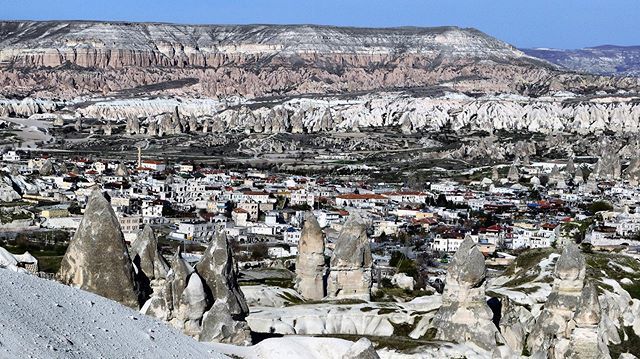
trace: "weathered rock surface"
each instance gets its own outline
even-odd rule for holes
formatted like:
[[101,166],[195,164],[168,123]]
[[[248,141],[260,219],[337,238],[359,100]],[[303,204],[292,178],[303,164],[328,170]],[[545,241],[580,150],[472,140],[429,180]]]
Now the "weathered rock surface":
[[325,249],[324,240],[324,235],[321,228],[312,212],[305,213],[305,220],[298,246],[298,254],[296,262],[296,279],[295,288],[305,299],[314,300],[319,300],[325,297],[326,287],[325,283],[327,271],[324,254]]
[[330,262],[330,268],[327,285],[327,295],[331,298],[353,298],[365,300],[369,301],[372,282],[372,267],[373,261],[371,253],[370,244],[366,231],[367,225],[364,219],[358,214],[354,212],[348,218],[344,224],[336,243]]
[[343,359],[379,359],[379,356],[375,350],[371,341],[365,338],[361,338],[351,346],[345,354],[344,353]]
[[586,271],[585,259],[580,250],[574,243],[568,243],[565,247],[555,266],[553,288],[528,337],[527,346],[533,356],[547,355],[551,358],[580,357],[608,357],[608,350],[604,344],[600,345],[603,340],[598,338],[598,333],[597,329],[600,318],[600,307],[594,287],[590,285],[584,286]]
[[237,275],[232,251],[225,233],[221,231],[215,234],[201,261],[196,266],[197,273],[203,278],[206,292],[211,294],[213,305],[204,316],[202,322],[202,329],[199,339],[203,341],[210,341],[227,342],[237,344],[249,344],[251,341],[249,329],[246,322],[246,317],[249,312],[246,301],[237,281]]
[[119,163],[115,171],[115,174],[118,176],[125,177],[129,176],[129,172],[124,163]]
[[249,328],[245,319],[248,313],[248,307],[237,282],[232,254],[226,237],[224,233],[215,235],[201,261],[194,268],[185,261],[179,251],[175,254],[171,263],[171,269],[164,280],[152,281],[153,294],[143,307],[142,313],[168,321],[177,328],[201,341],[211,341],[246,345],[251,343]]
[[578,308],[574,315],[573,320],[575,327],[572,332],[570,337],[571,345],[569,351],[571,358],[583,358],[587,359],[610,358],[609,351],[607,347],[608,342],[605,341],[603,335],[599,331],[599,324],[601,320],[601,308],[599,303],[598,294],[594,285],[588,282],[583,288],[581,294]]
[[[427,296],[416,302],[400,303],[384,303],[384,307],[375,303],[343,304],[330,303],[304,304],[279,308],[260,306],[253,308],[247,319],[252,331],[260,333],[272,333],[288,335],[313,335],[332,334],[385,336],[400,335],[396,329],[397,325],[410,325],[416,327],[416,333],[410,336],[415,339],[422,337],[428,329],[422,326],[423,321],[429,322],[435,311],[442,304],[440,296]],[[420,323],[415,323],[421,318]],[[420,311],[420,315],[415,314]]]
[[139,232],[137,238],[131,245],[130,255],[132,260],[136,267],[144,273],[148,279],[152,280],[157,279],[166,279],[169,271],[170,270],[169,265],[159,251],[158,246],[158,242],[152,229],[149,225],[145,225],[142,231]]
[[20,193],[17,193],[13,187],[11,179],[8,177],[0,177],[0,201],[5,202],[10,202],[21,199]]
[[523,51],[529,55],[545,60],[560,66],[574,71],[598,74],[625,76],[640,76],[640,47],[636,46],[626,46],[604,45],[600,46],[571,50],[551,49],[523,49]]
[[492,321],[493,314],[486,302],[485,295],[485,284],[486,272],[484,257],[471,237],[467,236],[456,252],[447,270],[442,306],[438,310],[432,321],[432,325],[436,330],[436,339],[460,343],[471,342],[485,350],[492,351],[499,344],[504,343],[504,339]]
[[89,198],[85,213],[77,231],[71,241],[62,261],[58,276],[60,281],[111,299],[133,308],[139,308],[139,292],[133,268],[118,220],[109,202],[99,190],[94,190]]
[[[258,96],[273,93],[318,93],[398,87],[433,85],[452,80],[461,88],[530,90],[525,86],[517,87],[522,80],[533,82],[542,81],[557,71],[550,66],[476,30],[451,27],[374,29],[305,25],[287,26],[281,25],[201,26],[149,23],[87,22],[24,22],[0,22],[0,63],[11,63],[12,67],[0,72],[0,83],[12,83],[1,90],[6,93],[13,93],[24,86],[38,84],[38,92],[54,95],[71,96],[89,92],[100,93],[135,88],[142,85],[159,84],[161,89],[213,96],[235,95]],[[579,87],[578,75],[566,75],[566,79],[558,77],[552,85],[567,83],[568,87]],[[619,86],[631,86],[634,82],[617,80]],[[459,76],[483,74],[462,80]],[[255,64],[260,64],[261,72],[255,74]],[[496,81],[507,77],[513,81]],[[67,62],[73,67],[61,68]],[[605,84],[614,80],[601,80]]]
[[502,304],[502,316],[499,323],[500,331],[507,345],[511,348],[514,353],[522,353],[527,335],[528,335],[535,320],[531,312],[522,306],[511,304],[508,299],[505,299]]
[[49,176],[53,174],[53,165],[50,159],[46,159],[39,169],[39,174],[42,176]]

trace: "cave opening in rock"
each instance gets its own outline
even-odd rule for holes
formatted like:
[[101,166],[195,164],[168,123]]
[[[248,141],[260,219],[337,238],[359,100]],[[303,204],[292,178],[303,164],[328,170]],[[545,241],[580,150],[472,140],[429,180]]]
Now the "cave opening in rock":
[[487,302],[487,304],[493,313],[492,320],[492,321],[498,329],[501,318],[501,316],[502,304],[500,299],[496,297],[491,297]]

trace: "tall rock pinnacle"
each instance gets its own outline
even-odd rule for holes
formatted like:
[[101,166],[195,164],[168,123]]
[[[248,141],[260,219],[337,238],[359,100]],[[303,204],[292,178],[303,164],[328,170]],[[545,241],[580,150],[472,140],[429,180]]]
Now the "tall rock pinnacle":
[[311,211],[305,214],[305,219],[298,247],[298,256],[296,262],[296,281],[295,288],[305,299],[318,300],[322,299],[325,295],[325,277],[327,270],[325,263],[324,252],[325,248],[323,234],[322,230],[316,218]]
[[576,244],[570,243],[565,246],[555,266],[553,288],[527,339],[528,350],[535,356],[541,356],[551,352],[558,358],[604,358],[609,357],[608,349],[604,343],[603,334],[598,331],[598,326],[600,319],[600,305],[595,287],[588,283],[585,287],[586,265],[585,258]]
[[213,305],[204,316],[202,320],[202,329],[199,339],[203,341],[213,341],[240,344],[250,344],[250,332],[245,319],[248,314],[248,307],[244,296],[238,284],[233,255],[225,232],[218,231],[214,236],[202,259],[196,266],[197,273],[202,277],[206,291],[210,292]]
[[130,254],[133,262],[150,280],[157,279],[166,279],[169,269],[169,265],[165,259],[163,258],[158,249],[158,242],[154,234],[152,228],[146,224],[142,231],[139,232],[137,238],[132,244]]
[[345,223],[340,233],[333,253],[331,258],[330,269],[327,286],[328,296],[334,298],[354,298],[366,300],[370,300],[370,292],[372,284],[372,258],[369,240],[366,231],[366,223],[362,217],[356,213],[352,213]]
[[139,294],[138,286],[134,278],[134,271],[119,222],[109,202],[99,190],[94,190],[90,195],[84,216],[64,256],[58,275],[61,282],[80,288],[119,302],[130,307],[139,308]]
[[499,342],[503,344],[504,340],[492,320],[493,313],[485,301],[485,286],[486,270],[484,257],[471,237],[467,236],[455,254],[447,270],[446,283],[443,295],[443,303],[433,318],[432,325],[436,330],[436,339],[461,343],[471,342],[486,350],[493,350]]

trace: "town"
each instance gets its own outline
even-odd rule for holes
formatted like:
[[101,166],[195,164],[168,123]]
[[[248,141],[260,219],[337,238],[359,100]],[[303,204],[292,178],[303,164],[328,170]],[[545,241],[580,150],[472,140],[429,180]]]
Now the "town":
[[[2,178],[0,190],[3,245],[10,249],[31,248],[31,261],[40,257],[38,250],[56,248],[61,254],[80,223],[89,194],[96,188],[105,191],[118,218],[126,241],[131,244],[145,224],[151,225],[160,237],[168,253],[180,246],[191,249],[196,259],[216,231],[223,231],[232,240],[239,262],[256,265],[262,261],[284,260],[297,257],[304,212],[311,211],[324,231],[329,252],[349,214],[354,211],[365,215],[370,224],[369,236],[374,257],[375,283],[386,278],[413,290],[417,284],[429,286],[429,274],[441,264],[445,264],[467,236],[471,236],[490,263],[509,265],[524,249],[553,247],[568,241],[599,248],[633,251],[640,242],[640,213],[635,212],[640,199],[636,185],[640,176],[640,166],[634,161],[622,171],[621,165],[600,160],[593,164],[576,164],[574,160],[546,162],[517,161],[512,164],[490,166],[461,171],[453,178],[441,178],[410,189],[403,183],[384,183],[342,177],[289,175],[249,169],[240,171],[189,163],[169,163],[140,156],[136,160],[118,162],[80,157],[66,161],[29,152],[9,150],[2,154]],[[44,271],[56,272],[61,255],[43,256]],[[418,264],[399,269],[393,253]]]
[[640,359],[640,48],[635,40],[640,2],[573,3],[499,2],[262,1],[138,2],[1,1],[0,27],[0,358],[425,359]]

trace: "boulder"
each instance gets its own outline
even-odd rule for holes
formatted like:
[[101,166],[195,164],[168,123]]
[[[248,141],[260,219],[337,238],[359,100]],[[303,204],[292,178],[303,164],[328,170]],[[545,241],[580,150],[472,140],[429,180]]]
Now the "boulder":
[[115,171],[116,176],[124,177],[128,177],[129,176],[129,172],[124,163],[119,163]]
[[379,359],[379,356],[375,350],[371,341],[366,338],[361,338],[352,345],[342,357],[344,359]]
[[10,202],[21,199],[21,197],[19,193],[14,190],[11,179],[7,177],[0,177],[0,201],[5,202]]
[[392,284],[402,289],[407,290],[413,290],[415,285],[415,280],[413,277],[409,276],[404,273],[398,273],[394,274],[391,280]]
[[59,280],[63,283],[77,287],[116,301],[133,308],[139,308],[139,290],[134,271],[119,222],[109,202],[99,190],[94,190],[89,197],[84,216],[64,255],[58,275]]

